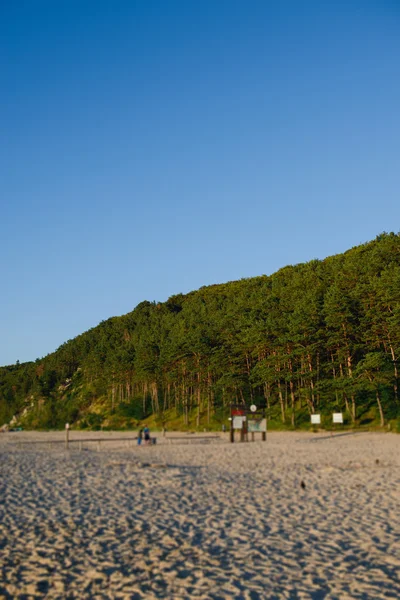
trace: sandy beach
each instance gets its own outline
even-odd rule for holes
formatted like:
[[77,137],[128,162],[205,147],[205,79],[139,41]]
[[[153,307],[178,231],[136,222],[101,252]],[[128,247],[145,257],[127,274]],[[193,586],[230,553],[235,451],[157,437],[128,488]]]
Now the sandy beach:
[[255,599],[284,598],[293,599],[400,598],[400,437],[393,434],[363,433],[269,433],[267,442],[229,443],[227,437],[204,440],[205,434],[159,437],[155,446],[138,447],[129,433],[70,432],[71,440],[104,438],[113,442],[72,443],[66,451],[63,433],[20,432],[0,434],[0,598],[88,598]]

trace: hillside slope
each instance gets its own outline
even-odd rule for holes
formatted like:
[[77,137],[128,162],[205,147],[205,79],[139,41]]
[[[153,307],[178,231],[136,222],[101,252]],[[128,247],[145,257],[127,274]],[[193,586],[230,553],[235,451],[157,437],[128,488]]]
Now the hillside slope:
[[400,234],[379,235],[375,240],[336,256],[284,268],[274,274],[202,288],[189,294],[172,296],[166,303],[143,302],[127,315],[111,318],[63,345],[55,352],[37,361],[0,368],[0,424],[11,422],[33,428],[62,428],[67,421],[81,427],[112,427],[135,426],[140,420],[151,416],[157,425],[197,427],[218,426],[225,419],[230,402],[266,403],[271,419],[291,427],[308,422],[310,413],[318,411],[327,416],[334,410],[344,410],[347,423],[367,423],[376,419],[382,425],[399,417],[398,360],[400,349]]

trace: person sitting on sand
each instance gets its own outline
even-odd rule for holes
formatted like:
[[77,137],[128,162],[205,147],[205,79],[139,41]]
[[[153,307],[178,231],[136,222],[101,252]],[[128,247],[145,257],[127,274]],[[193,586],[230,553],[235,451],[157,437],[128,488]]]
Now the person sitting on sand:
[[144,429],[144,436],[145,444],[147,444],[147,446],[150,442],[150,431],[148,427],[146,426]]

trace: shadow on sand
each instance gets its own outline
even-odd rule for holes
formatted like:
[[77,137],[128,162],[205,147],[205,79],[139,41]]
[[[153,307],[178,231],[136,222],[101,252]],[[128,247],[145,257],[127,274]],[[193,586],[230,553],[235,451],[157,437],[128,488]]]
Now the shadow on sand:
[[302,442],[311,443],[315,443],[321,441],[342,437],[349,436],[353,436],[361,434],[366,432],[360,431],[349,431],[347,432],[343,432],[339,433],[331,432],[327,435],[307,440],[301,440]]

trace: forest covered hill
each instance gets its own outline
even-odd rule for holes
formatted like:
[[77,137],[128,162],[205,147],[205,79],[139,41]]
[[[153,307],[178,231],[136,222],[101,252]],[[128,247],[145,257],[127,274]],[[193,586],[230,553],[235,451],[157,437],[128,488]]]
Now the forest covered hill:
[[274,274],[205,287],[189,294],[173,296],[163,303],[143,301],[130,314],[111,318],[64,344],[55,352],[35,361],[0,368],[0,424],[10,423],[28,428],[60,428],[68,422],[78,427],[102,428],[135,427],[142,419],[150,419],[157,426],[199,428],[219,427],[226,420],[231,402],[266,404],[271,424],[292,427],[308,424],[312,413],[320,412],[327,421],[333,410],[344,411],[346,423],[356,425],[371,424],[399,426],[400,419],[398,381],[400,345],[400,234],[384,233],[371,242],[355,247],[340,255],[283,268]]

